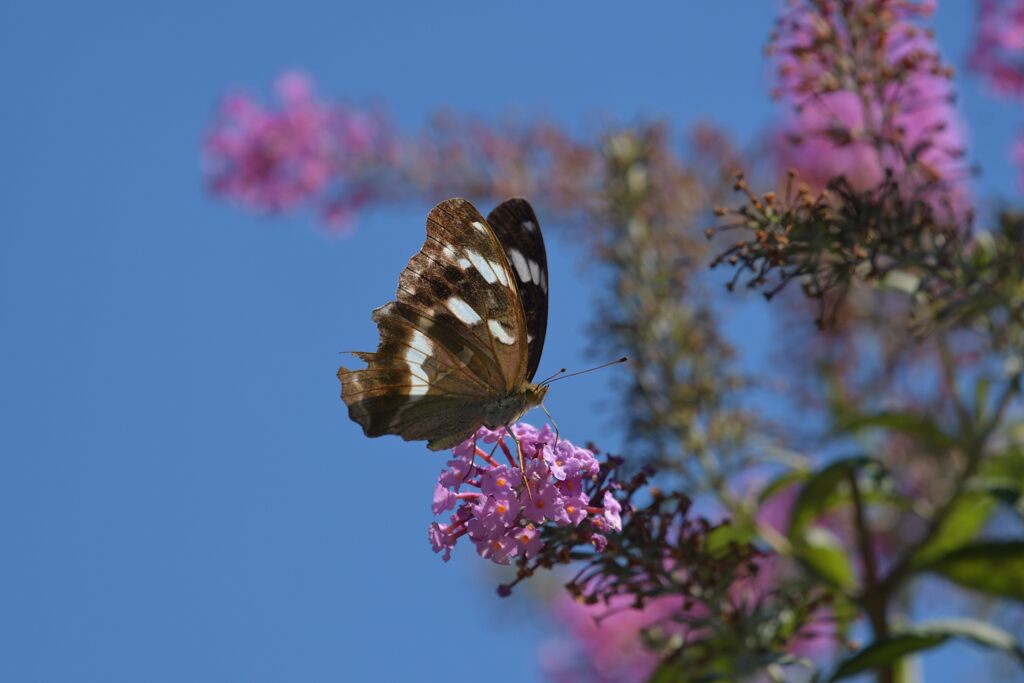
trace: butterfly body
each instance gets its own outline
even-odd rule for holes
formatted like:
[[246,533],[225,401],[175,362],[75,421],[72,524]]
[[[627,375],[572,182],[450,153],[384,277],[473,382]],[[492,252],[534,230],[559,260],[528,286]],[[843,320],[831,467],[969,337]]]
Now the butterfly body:
[[539,406],[543,401],[548,389],[546,385],[525,383],[518,390],[498,398],[492,402],[481,404],[481,420],[483,425],[491,429],[510,424],[518,420],[527,412],[534,407]]
[[399,277],[397,299],[372,312],[381,337],[377,351],[356,353],[368,366],[360,370],[339,369],[342,394],[351,418],[361,425],[367,437],[393,433],[407,440],[426,440],[433,450],[450,448],[472,435],[481,425],[494,428],[511,424],[544,399],[548,386],[532,382],[545,338],[547,314],[547,267],[544,246],[536,216],[526,200],[510,199],[495,209],[485,220],[467,200],[451,199],[436,205],[427,218],[427,240]]

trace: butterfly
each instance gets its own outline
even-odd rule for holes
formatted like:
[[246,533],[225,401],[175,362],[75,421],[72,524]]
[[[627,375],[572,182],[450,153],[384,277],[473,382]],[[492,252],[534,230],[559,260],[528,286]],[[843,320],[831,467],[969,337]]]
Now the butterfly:
[[381,337],[377,351],[353,353],[368,364],[365,369],[339,368],[342,396],[350,417],[371,437],[394,433],[406,440],[425,440],[432,451],[450,448],[472,436],[481,425],[492,429],[507,426],[544,400],[549,386],[531,382],[539,364],[546,332],[548,309],[548,279],[546,254],[538,220],[530,204],[522,198],[509,199],[493,210],[486,220],[468,200],[453,197],[433,207],[426,220],[426,242],[399,276],[397,299],[374,310],[372,316]]

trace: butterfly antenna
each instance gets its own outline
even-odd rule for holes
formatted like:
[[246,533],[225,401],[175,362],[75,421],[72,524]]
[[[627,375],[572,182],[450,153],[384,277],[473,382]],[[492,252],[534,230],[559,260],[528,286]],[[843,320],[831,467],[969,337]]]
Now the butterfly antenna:
[[541,385],[547,384],[563,373],[567,372],[566,368],[561,368],[561,369],[549,377],[542,381],[537,384]]
[[605,368],[614,365],[623,363],[628,361],[628,357],[624,356],[616,360],[607,362],[598,366],[584,370],[562,375],[563,370],[540,384],[549,384],[555,381],[559,381],[567,378],[584,374]]

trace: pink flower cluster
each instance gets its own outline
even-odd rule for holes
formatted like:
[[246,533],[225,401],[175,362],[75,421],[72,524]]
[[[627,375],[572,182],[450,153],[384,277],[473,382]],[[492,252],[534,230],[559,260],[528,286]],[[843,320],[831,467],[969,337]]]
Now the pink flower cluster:
[[1019,98],[1024,97],[1024,0],[977,0],[978,15],[977,26],[969,58],[970,68],[982,76],[989,86],[998,94]]
[[315,97],[310,80],[301,74],[287,73],[278,78],[275,88],[279,101],[278,107],[268,108],[241,92],[226,96],[203,143],[209,185],[213,192],[254,210],[272,212],[289,210],[304,202],[316,204],[327,224],[336,227],[346,227],[357,208],[370,199],[373,186],[363,178],[394,162],[396,143],[385,120],[379,114],[334,103],[323,103]]
[[781,22],[770,49],[778,64],[778,96],[792,104],[792,114],[779,139],[778,151],[782,165],[795,170],[803,181],[820,188],[841,176],[853,191],[869,191],[881,185],[887,170],[896,173],[906,194],[921,193],[936,209],[949,210],[955,220],[967,209],[966,172],[963,164],[964,134],[953,104],[949,70],[944,67],[932,36],[915,22],[931,13],[935,4],[900,0],[855,0],[851,3],[824,0],[820,2],[799,2]]
[[[480,556],[499,564],[508,564],[516,557],[532,558],[542,549],[541,528],[546,522],[561,526],[590,524],[592,544],[600,551],[608,543],[604,534],[609,530],[621,531],[621,505],[607,490],[599,506],[593,505],[584,490],[585,480],[598,474],[599,464],[592,452],[559,438],[556,443],[554,432],[546,425],[539,430],[529,424],[518,423],[511,428],[522,446],[529,492],[524,484],[514,445],[504,428],[493,430],[482,428],[472,437],[453,449],[453,457],[439,477],[434,496],[433,509],[435,516],[454,509],[449,523],[431,523],[429,537],[435,552],[444,552],[443,559],[447,562],[458,539],[468,537],[475,545]],[[499,449],[508,463],[501,463],[493,457]],[[480,447],[480,443],[492,445],[490,454]]]

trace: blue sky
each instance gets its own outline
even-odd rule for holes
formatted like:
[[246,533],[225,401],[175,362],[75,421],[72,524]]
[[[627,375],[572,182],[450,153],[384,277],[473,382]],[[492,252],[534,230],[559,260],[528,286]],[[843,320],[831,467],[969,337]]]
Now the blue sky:
[[[373,348],[376,338],[368,312],[392,297],[398,272],[420,243],[428,204],[369,213],[349,240],[327,239],[304,213],[277,220],[255,217],[208,197],[199,172],[199,142],[218,96],[235,85],[266,93],[274,76],[287,67],[310,72],[326,95],[386,104],[401,124],[414,126],[440,105],[487,116],[544,114],[574,127],[603,117],[666,116],[681,127],[710,117],[749,144],[777,112],[768,97],[761,51],[772,17],[771,2],[734,0],[712,3],[517,3],[514,10],[480,2],[377,4],[273,1],[257,3],[5,3],[0,10],[0,70],[5,96],[0,112],[0,187],[0,344],[5,370],[0,399],[0,681],[357,681],[373,679],[539,681],[533,652],[550,628],[527,599],[498,600],[480,561],[465,547],[445,566],[425,541],[431,491],[442,461],[417,444],[365,439],[343,412],[335,376],[340,349]],[[551,237],[552,323],[541,371],[585,363],[589,274],[574,248]],[[972,82],[962,90],[984,196],[1012,195],[1015,185],[1005,151],[1024,111],[984,97]],[[595,401],[612,399],[610,375],[595,375],[555,385],[548,403],[568,438],[615,441],[617,425],[591,423]],[[968,2],[946,2],[936,21],[940,39],[954,65],[962,65],[971,19]],[[936,680],[958,680],[956,652],[928,660]],[[731,317],[734,330],[749,327],[765,316],[749,304]]]

